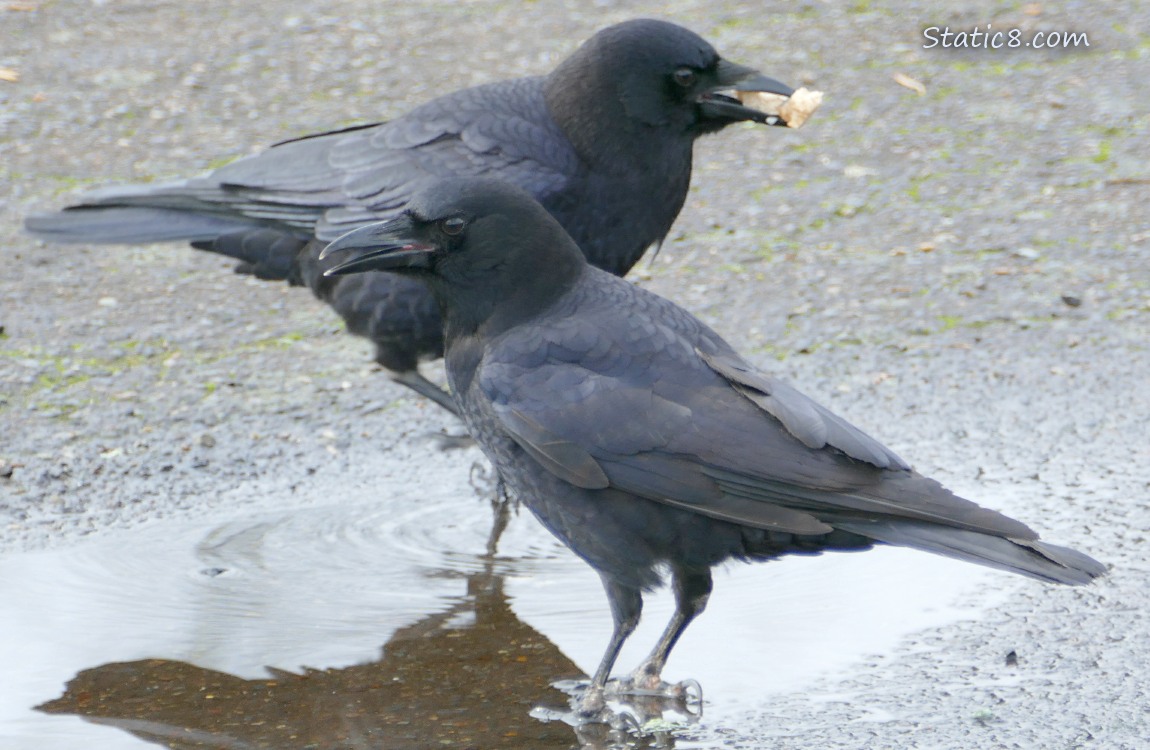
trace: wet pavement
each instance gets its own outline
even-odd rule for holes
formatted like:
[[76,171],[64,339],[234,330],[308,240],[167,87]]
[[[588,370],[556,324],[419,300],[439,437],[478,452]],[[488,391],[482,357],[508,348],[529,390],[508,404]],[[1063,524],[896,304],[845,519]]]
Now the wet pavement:
[[[180,248],[43,247],[20,234],[19,219],[95,184],[183,176],[290,136],[392,116],[442,90],[547,69],[596,28],[635,15],[663,15],[702,32],[724,53],[782,80],[828,91],[825,105],[801,131],[741,127],[700,143],[689,203],[657,260],[631,277],[699,313],[756,361],[874,433],[926,474],[1114,566],[1108,578],[1086,589],[1062,589],[896,549],[730,568],[717,576],[714,602],[676,649],[667,677],[699,679],[707,697],[702,722],[646,746],[761,748],[1143,747],[1150,732],[1150,599],[1144,545],[1150,522],[1150,349],[1150,9],[1136,3],[886,4],[366,2],[170,3],[62,0],[0,6],[0,65],[20,79],[0,82],[0,692],[0,748],[265,747],[565,747],[608,742],[527,716],[536,704],[563,706],[551,682],[592,668],[608,635],[609,616],[595,576],[523,515],[514,518],[493,560],[484,552],[492,518],[474,450],[440,452],[430,433],[459,430],[451,419],[387,382],[329,312],[302,292],[231,275],[228,263]],[[921,49],[925,26],[1086,32],[1092,46],[1071,52]],[[636,663],[670,611],[666,596],[653,602],[620,667]],[[896,73],[922,82],[925,95],[894,81]]]

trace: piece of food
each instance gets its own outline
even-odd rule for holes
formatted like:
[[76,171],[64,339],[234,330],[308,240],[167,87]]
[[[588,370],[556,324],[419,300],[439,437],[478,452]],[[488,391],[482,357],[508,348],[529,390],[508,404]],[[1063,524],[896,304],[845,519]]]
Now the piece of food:
[[926,94],[926,88],[923,83],[902,73],[894,73],[893,80],[898,84],[914,91],[921,96]]
[[823,92],[809,90],[803,87],[795,91],[792,95],[780,108],[779,114],[787,123],[789,127],[796,128],[801,126],[821,104],[823,97]]
[[823,92],[809,90],[804,87],[798,89],[789,97],[764,92],[748,91],[735,92],[743,105],[771,115],[777,115],[791,128],[801,127],[822,102]]

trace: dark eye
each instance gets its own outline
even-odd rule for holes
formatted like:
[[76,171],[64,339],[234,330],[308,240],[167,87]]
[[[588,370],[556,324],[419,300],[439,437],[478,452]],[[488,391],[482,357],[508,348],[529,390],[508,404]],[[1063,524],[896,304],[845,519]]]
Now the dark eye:
[[684,88],[688,88],[692,86],[696,83],[697,77],[696,71],[688,67],[683,67],[676,70],[673,75],[675,82],[680,86]]
[[440,229],[446,234],[452,236],[459,235],[465,227],[466,223],[464,219],[459,217],[450,217],[440,221]]

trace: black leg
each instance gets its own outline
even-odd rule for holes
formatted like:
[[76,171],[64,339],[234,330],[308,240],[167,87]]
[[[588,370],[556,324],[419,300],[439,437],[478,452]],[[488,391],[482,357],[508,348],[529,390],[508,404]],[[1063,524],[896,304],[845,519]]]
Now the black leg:
[[403,371],[388,371],[388,375],[393,381],[408,387],[425,397],[430,399],[454,415],[459,416],[458,409],[451,395],[443,389],[431,382],[415,369]]
[[511,496],[509,488],[493,467],[484,460],[473,462],[469,475],[469,484],[481,495],[487,495],[493,512],[493,521],[486,547],[486,558],[490,560],[497,554],[499,540],[509,523],[512,509],[517,507],[515,499]]
[[589,691],[601,693],[609,678],[612,668],[625,641],[633,633],[639,622],[642,610],[642,598],[640,590],[620,584],[603,577],[603,582],[610,605],[614,622],[614,628],[611,639],[592,680]]
[[491,503],[494,516],[492,529],[490,533],[486,547],[486,554],[489,559],[493,559],[497,553],[499,539],[509,523],[512,501],[506,485],[501,477],[497,474],[495,491]]
[[695,570],[676,568],[672,570],[673,588],[676,598],[676,610],[659,640],[650,654],[634,673],[632,679],[634,686],[641,689],[655,689],[660,687],[662,671],[673,647],[694,618],[704,611],[712,588],[712,577],[709,569]]

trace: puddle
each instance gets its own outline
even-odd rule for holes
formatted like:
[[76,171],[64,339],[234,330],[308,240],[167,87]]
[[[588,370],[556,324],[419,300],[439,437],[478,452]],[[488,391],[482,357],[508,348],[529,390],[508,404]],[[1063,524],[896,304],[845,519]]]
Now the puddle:
[[[560,707],[566,699],[548,683],[586,673],[596,665],[610,630],[607,606],[596,575],[543,532],[526,513],[512,519],[494,561],[484,556],[491,519],[486,504],[468,495],[451,498],[397,498],[387,503],[358,498],[324,507],[295,507],[208,523],[161,523],[65,548],[0,558],[0,746],[34,746],[39,750],[128,750],[148,747],[289,748],[425,747],[429,744],[511,748],[571,747],[575,737],[565,724],[538,722],[527,715],[537,703]],[[844,672],[867,655],[889,652],[903,634],[978,614],[952,605],[993,573],[920,553],[885,549],[859,554],[800,558],[718,571],[710,608],[685,634],[665,672],[669,680],[696,678],[706,690],[705,724],[753,738],[745,717],[780,691],[800,690],[818,677]],[[620,671],[637,665],[671,614],[672,597],[660,593],[647,604],[644,621],[619,660]]]

